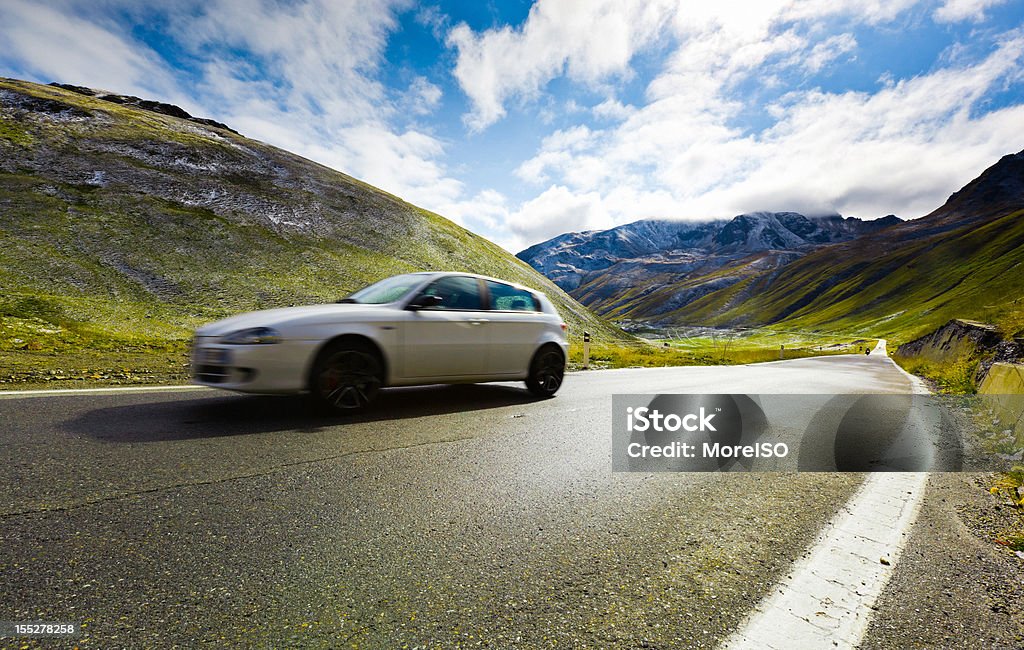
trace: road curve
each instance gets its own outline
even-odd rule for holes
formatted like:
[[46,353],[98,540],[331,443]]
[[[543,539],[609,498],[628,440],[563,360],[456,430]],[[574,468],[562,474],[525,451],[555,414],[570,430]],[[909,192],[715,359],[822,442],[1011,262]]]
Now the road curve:
[[456,647],[711,647],[724,640],[863,481],[858,474],[613,474],[610,469],[611,394],[621,393],[848,393],[911,392],[910,380],[882,355],[845,355],[744,366],[613,370],[572,374],[555,400],[533,401],[518,384],[388,390],[375,412],[355,419],[325,419],[308,416],[300,399],[230,396],[212,391],[0,397],[0,456],[4,470],[0,507],[0,620],[69,620],[87,623],[79,647],[224,645],[330,647],[452,646]]

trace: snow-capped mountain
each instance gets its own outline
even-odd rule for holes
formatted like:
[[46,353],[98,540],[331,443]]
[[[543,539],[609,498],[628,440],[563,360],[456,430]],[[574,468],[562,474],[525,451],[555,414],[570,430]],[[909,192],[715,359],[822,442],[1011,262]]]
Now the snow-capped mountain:
[[690,221],[642,220],[607,230],[564,234],[520,252],[517,256],[578,297],[586,295],[585,286],[601,280],[602,275],[627,271],[635,286],[650,287],[650,281],[660,282],[675,277],[715,271],[755,255],[758,268],[790,260],[823,245],[847,241],[901,222],[899,218],[891,215],[874,221],[836,215],[812,218],[793,212],[751,212],[726,220]]

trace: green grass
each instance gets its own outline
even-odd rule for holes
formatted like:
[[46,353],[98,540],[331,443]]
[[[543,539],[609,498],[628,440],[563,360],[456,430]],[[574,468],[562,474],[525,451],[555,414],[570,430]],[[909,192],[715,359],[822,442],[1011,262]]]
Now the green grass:
[[0,388],[74,387],[134,384],[178,384],[188,382],[188,344],[192,333],[188,326],[167,324],[175,317],[174,311],[155,305],[120,303],[115,314],[104,300],[63,296],[14,294],[0,297]]
[[22,147],[28,147],[33,144],[34,139],[28,131],[19,123],[11,119],[0,117],[0,140],[5,140],[10,143]]
[[58,352],[45,350],[16,352],[0,350],[0,389],[74,388],[128,385],[172,385],[189,383],[188,355],[184,348],[178,351],[158,352],[154,350],[139,351],[81,348]]
[[935,360],[893,355],[893,359],[906,371],[929,380],[935,384],[942,392],[954,394],[973,394],[977,392],[977,386],[975,378],[981,360],[973,356],[953,358],[946,360]]
[[691,273],[679,274],[671,264],[671,272],[652,273],[658,263],[650,262],[640,286],[620,287],[621,279],[614,274],[600,274],[573,293],[600,314],[611,319],[643,320],[649,318],[662,320],[665,303],[676,302],[678,294],[701,290],[711,291],[710,285],[724,287],[717,290],[725,295],[729,287],[761,273],[760,263],[771,254],[766,253],[727,263],[708,272],[699,266]]
[[[683,339],[666,339],[644,340],[629,344],[591,344],[590,368],[654,367],[706,365],[732,365],[780,361],[780,345],[785,345],[781,359],[790,359],[841,354],[860,353],[864,347],[873,348],[878,341],[840,337],[821,337],[812,333],[804,335],[766,331],[746,332],[741,335],[702,336]],[[583,343],[574,342],[570,348],[570,368],[577,369],[583,366]]]

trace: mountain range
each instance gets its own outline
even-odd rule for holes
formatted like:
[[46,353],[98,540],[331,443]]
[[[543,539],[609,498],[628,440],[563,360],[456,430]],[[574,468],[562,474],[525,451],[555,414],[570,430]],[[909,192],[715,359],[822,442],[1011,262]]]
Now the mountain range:
[[643,319],[670,312],[715,291],[728,287],[748,277],[778,268],[822,246],[851,240],[899,223],[900,219],[892,215],[872,221],[836,215],[812,218],[793,212],[756,212],[737,216],[730,220],[689,221],[643,220],[607,230],[565,234],[524,250],[517,255],[590,307],[602,314],[620,318]]
[[0,349],[13,349],[53,332],[60,345],[148,346],[169,340],[186,341],[196,324],[236,312],[270,307],[333,301],[377,279],[402,272],[439,269],[472,271],[515,281],[544,291],[555,303],[576,337],[585,330],[602,339],[626,336],[577,303],[552,282],[498,246],[441,217],[351,177],[291,153],[242,136],[219,123],[194,117],[171,105],[79,87],[51,86],[0,78],[0,317]]
[[522,251],[518,256],[549,276],[583,303],[610,318],[664,324],[715,326],[752,326],[777,325],[818,330],[839,330],[907,340],[937,327],[952,318],[972,318],[1000,323],[1009,334],[1024,331],[1020,296],[1024,295],[1024,186],[1024,154],[1008,154],[928,215],[905,222],[891,215],[871,222],[835,216],[813,219],[792,213],[751,213],[726,221],[691,222],[644,220],[609,230],[565,234]]

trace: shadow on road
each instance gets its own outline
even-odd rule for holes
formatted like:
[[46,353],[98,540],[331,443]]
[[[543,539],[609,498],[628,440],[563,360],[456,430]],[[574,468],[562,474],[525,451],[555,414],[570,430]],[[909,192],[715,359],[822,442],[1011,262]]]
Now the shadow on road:
[[220,437],[282,431],[312,432],[327,428],[352,424],[468,412],[530,403],[538,400],[524,389],[497,385],[454,385],[391,389],[382,391],[376,403],[366,413],[357,415],[324,415],[316,413],[305,398],[297,396],[224,396],[131,404],[94,409],[66,421],[69,430],[106,442],[133,443]]

